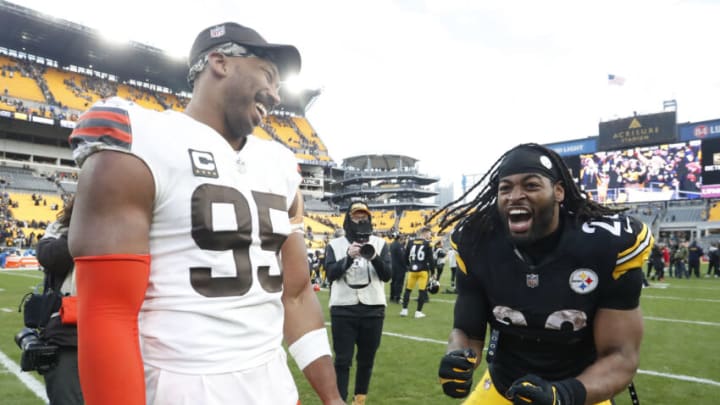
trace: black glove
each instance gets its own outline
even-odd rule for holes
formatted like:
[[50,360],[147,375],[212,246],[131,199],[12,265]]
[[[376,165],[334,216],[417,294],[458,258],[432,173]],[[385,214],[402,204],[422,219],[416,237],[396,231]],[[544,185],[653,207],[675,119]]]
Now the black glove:
[[507,398],[513,401],[513,405],[584,405],[586,397],[586,390],[583,384],[577,379],[568,379],[551,383],[535,375],[529,374],[513,382],[511,386],[505,394]]
[[448,353],[441,359],[439,370],[439,377],[444,393],[449,396],[455,398],[463,398],[469,395],[472,384],[472,376],[477,359],[476,353],[471,349],[455,350]]

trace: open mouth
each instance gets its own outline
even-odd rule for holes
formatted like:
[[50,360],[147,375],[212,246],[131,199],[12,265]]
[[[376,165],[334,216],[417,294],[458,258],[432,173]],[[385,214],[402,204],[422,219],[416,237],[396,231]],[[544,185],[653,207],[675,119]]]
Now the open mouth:
[[508,225],[510,232],[516,234],[520,234],[528,232],[532,224],[532,214],[528,209],[524,208],[513,208],[508,210],[508,214],[507,217],[508,221]]
[[259,102],[256,102],[255,105],[257,111],[262,121],[267,115],[268,113],[266,106]]

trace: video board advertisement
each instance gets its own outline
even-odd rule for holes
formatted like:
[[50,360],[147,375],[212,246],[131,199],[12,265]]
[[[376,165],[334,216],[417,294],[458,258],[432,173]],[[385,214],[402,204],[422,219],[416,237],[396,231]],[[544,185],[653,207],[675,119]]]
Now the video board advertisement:
[[701,189],[702,191],[702,196],[706,198],[715,198],[720,197],[720,138],[711,138],[702,140],[702,168],[703,184]]
[[657,145],[665,143],[669,144],[677,142],[676,112],[672,111],[645,115],[641,115],[605,122],[599,123],[599,133],[597,145],[598,149],[603,150],[608,150],[647,145]]
[[637,147],[612,151],[604,151],[580,155],[580,167],[578,177],[579,185],[588,197],[602,203],[615,203],[659,201],[700,198],[702,185],[702,152],[700,139],[686,142]]

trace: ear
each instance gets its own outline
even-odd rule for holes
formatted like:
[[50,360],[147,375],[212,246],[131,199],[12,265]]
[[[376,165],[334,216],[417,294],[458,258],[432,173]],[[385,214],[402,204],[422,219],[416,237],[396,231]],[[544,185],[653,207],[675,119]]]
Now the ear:
[[554,185],[553,188],[555,200],[556,202],[560,203],[564,200],[565,194],[564,186],[563,185],[561,181],[557,181]]
[[227,76],[227,58],[222,53],[216,52],[211,52],[208,56],[208,69],[212,74],[214,76],[220,78]]

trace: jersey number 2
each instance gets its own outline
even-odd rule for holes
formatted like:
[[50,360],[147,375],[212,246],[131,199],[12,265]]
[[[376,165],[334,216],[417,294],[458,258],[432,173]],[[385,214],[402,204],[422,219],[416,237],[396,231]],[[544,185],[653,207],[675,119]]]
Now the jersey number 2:
[[[215,251],[232,250],[237,274],[231,277],[212,277],[210,267],[190,267],[191,285],[198,293],[208,297],[242,296],[250,290],[253,282],[253,266],[250,259],[249,249],[252,243],[252,219],[250,207],[246,198],[236,188],[207,184],[203,184],[194,190],[191,202],[192,237],[200,249]],[[286,202],[283,196],[267,193],[252,191],[252,195],[258,211],[259,236],[263,254],[271,254],[276,262],[278,253],[286,237],[285,235],[273,233],[270,215],[270,209],[286,211]],[[212,204],[232,204],[237,224],[237,230],[213,231]],[[273,276],[269,275],[270,265],[262,265],[257,267],[257,277],[263,289],[268,292],[278,292],[282,290],[282,275]]]

